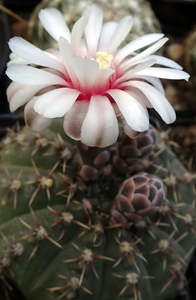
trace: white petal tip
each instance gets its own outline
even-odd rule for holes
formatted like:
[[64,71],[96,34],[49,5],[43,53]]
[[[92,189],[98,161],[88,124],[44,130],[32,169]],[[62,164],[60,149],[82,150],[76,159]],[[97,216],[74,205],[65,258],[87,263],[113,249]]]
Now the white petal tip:
[[185,79],[188,83],[190,76],[190,75],[188,75]]

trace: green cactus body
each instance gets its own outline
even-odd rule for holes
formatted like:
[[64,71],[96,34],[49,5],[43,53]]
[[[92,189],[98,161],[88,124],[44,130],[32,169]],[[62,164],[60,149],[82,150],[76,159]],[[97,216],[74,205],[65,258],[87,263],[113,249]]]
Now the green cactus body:
[[174,155],[167,144],[166,140],[159,140],[156,147],[151,147],[151,152],[140,159],[148,161],[141,170],[142,163],[139,163],[140,171],[153,174],[162,179],[167,189],[167,195],[158,211],[135,222],[128,223],[112,222],[111,209],[122,182],[138,172],[128,166],[125,173],[120,172],[113,163],[113,157],[119,156],[118,144],[107,149],[110,155],[105,162],[104,170],[100,171],[95,179],[86,181],[80,175],[81,166],[78,162],[78,155],[77,148],[64,135],[56,134],[58,126],[36,134],[30,131],[25,127],[21,132],[13,133],[2,140],[0,175],[1,188],[0,193],[0,250],[0,272],[1,280],[5,278],[16,285],[27,299],[32,300],[64,299],[93,300],[141,300],[165,300],[179,292],[183,292],[186,284],[185,274],[195,243],[195,227],[194,223],[195,205],[195,190],[189,187],[195,186],[190,177],[186,177],[187,172]]

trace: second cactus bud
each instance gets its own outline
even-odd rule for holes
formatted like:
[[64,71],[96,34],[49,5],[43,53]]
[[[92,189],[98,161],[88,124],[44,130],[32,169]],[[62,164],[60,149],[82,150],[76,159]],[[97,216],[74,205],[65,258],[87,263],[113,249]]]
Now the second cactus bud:
[[164,186],[161,180],[154,175],[142,172],[135,175],[124,181],[120,187],[119,191],[115,199],[115,203],[111,210],[111,219],[112,223],[120,223],[125,225],[130,225],[130,222],[133,222],[141,220],[144,217],[157,211],[162,202],[166,195],[166,191]]

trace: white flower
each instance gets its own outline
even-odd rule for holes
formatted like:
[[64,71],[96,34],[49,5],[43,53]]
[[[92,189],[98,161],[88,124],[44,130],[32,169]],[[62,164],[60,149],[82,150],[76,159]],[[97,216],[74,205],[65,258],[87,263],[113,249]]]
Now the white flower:
[[[175,121],[175,112],[165,97],[163,88],[159,78],[178,79],[188,79],[189,75],[181,70],[178,64],[166,58],[152,54],[168,41],[162,34],[149,34],[132,41],[122,48],[119,47],[131,29],[132,23],[132,16],[126,16],[119,22],[109,22],[102,24],[103,14],[101,9],[96,4],[85,8],[82,16],[75,24],[71,32],[68,28],[61,13],[52,7],[40,11],[39,17],[44,27],[53,38],[58,42],[59,50],[51,50],[43,51],[19,37],[12,38],[9,43],[10,48],[18,59],[9,65],[6,73],[13,81],[7,91],[11,112],[26,103],[25,110],[25,121],[33,130],[41,130],[49,125],[53,118],[64,117],[64,129],[67,135],[76,140],[80,140],[88,146],[106,147],[114,143],[117,139],[119,131],[117,117],[121,115],[124,120],[124,132],[132,137],[138,132],[146,131],[149,126],[149,119],[147,109],[153,107],[167,124]],[[165,67],[153,67],[154,63]],[[146,48],[138,54],[135,51]]]

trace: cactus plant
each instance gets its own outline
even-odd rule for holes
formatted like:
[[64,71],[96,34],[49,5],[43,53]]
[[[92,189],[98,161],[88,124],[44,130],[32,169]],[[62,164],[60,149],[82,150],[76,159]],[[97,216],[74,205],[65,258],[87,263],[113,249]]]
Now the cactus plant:
[[[183,292],[186,285],[185,273],[195,244],[195,202],[194,177],[187,176],[187,172],[172,152],[166,140],[167,135],[152,139],[150,149],[149,136],[156,137],[156,131],[152,128],[135,139],[135,150],[140,151],[139,145],[147,145],[149,151],[137,160],[149,161],[145,164],[140,163],[140,172],[134,170],[127,165],[123,172],[114,166],[114,157],[125,157],[119,150],[120,141],[125,139],[121,137],[117,143],[107,149],[110,156],[107,160],[98,154],[101,167],[93,166],[99,175],[92,181],[81,176],[81,163],[77,149],[71,140],[58,130],[58,124],[54,123],[52,127],[38,134],[25,128],[18,132],[10,131],[2,141],[0,175],[1,190],[0,195],[1,202],[0,221],[1,277],[16,284],[27,299],[33,300],[42,299],[104,299],[165,300],[179,292]],[[135,196],[135,204],[131,205],[133,212],[129,214],[129,204],[124,196],[129,197]],[[146,182],[151,182],[151,196],[146,189]],[[156,197],[154,206],[149,202],[148,197]],[[138,215],[138,209],[146,212]],[[144,188],[135,187],[136,182]],[[150,208],[145,211],[146,204]]]

